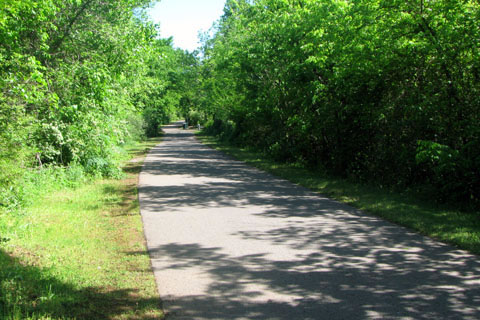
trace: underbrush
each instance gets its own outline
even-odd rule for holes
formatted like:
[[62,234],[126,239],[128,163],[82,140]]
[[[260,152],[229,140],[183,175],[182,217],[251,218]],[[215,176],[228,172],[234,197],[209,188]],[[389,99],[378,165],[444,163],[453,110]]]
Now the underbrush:
[[11,213],[31,204],[40,196],[64,188],[75,188],[87,181],[88,177],[82,165],[73,164],[67,167],[47,166],[36,169],[29,169],[24,171],[22,177],[7,187],[0,187],[1,195],[1,203],[4,211]]
[[[0,319],[162,319],[163,314],[159,305],[159,298],[145,245],[137,195],[137,179],[142,163],[141,159],[134,162],[124,162],[121,179],[100,179],[87,175],[82,166],[76,165],[65,168],[46,167],[31,171],[24,175],[21,186],[14,191],[18,201],[4,207],[0,217]],[[158,143],[158,139],[130,146],[128,151],[129,157],[142,157],[150,147]]]

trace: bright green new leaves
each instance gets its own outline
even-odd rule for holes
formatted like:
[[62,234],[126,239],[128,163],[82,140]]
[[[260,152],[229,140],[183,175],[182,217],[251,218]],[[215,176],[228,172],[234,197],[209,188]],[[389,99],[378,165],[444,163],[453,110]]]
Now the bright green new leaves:
[[[480,5],[477,1],[442,0],[437,1],[357,0],[259,0],[255,1],[229,1],[214,37],[206,42],[204,65],[210,78],[203,83],[211,101],[209,110],[215,114],[216,123],[213,128],[234,131],[229,137],[239,143],[257,146],[278,159],[301,162],[321,167],[336,174],[401,187],[428,186],[438,198],[472,204],[480,201],[480,175],[478,170],[480,158],[480,91],[480,31],[478,24]],[[443,146],[455,155],[448,161],[416,161],[431,156],[437,149],[424,146]],[[234,125],[225,125],[232,120]]]
[[174,72],[180,53],[172,49],[170,42],[159,39],[157,27],[143,18],[140,8],[150,5],[151,0],[49,0],[37,1],[3,0],[0,9],[0,195],[0,206],[8,206],[8,201],[1,197],[5,194],[14,195],[23,172],[32,168],[48,165],[57,166],[82,165],[87,173],[94,175],[115,176],[119,173],[116,162],[118,147],[130,139],[138,138],[143,135],[145,121],[150,134],[157,134],[158,126],[170,120],[175,113],[180,99],[178,92],[170,89]]

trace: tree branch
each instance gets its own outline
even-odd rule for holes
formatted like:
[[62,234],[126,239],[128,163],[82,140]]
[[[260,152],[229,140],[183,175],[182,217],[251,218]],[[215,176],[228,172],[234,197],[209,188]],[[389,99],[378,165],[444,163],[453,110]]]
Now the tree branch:
[[64,32],[62,36],[58,38],[57,39],[50,47],[50,52],[52,55],[56,51],[58,50],[65,40],[71,33],[73,26],[85,11],[88,7],[88,6],[94,2],[94,0],[88,0],[86,1],[85,1],[72,18],[67,25]]

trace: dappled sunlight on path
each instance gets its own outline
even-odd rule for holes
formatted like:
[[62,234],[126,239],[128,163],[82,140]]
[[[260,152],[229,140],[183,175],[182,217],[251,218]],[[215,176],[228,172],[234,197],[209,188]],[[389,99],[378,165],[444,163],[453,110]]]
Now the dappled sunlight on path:
[[475,256],[413,233],[405,229],[376,218],[238,162],[197,142],[192,133],[173,126],[167,126],[164,142],[152,150],[146,160],[140,179],[140,199],[145,231],[159,290],[171,319],[460,319],[480,319],[480,260]]

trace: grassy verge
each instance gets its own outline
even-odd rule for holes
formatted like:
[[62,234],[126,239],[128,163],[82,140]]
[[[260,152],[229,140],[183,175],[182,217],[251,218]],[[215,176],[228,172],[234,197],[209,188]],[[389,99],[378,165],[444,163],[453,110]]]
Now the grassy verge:
[[163,319],[155,283],[145,245],[137,195],[137,181],[144,155],[148,149],[158,143],[158,138],[128,148],[130,157],[135,159],[124,164],[125,177],[119,180],[99,180],[86,183],[74,189],[61,189],[37,200],[22,213],[3,215],[0,222],[0,319]]
[[198,134],[199,139],[204,143],[251,165],[301,185],[335,199],[390,221],[404,226],[431,237],[469,251],[476,254],[480,254],[480,212],[469,213],[442,207],[420,200],[413,194],[403,194],[391,192],[372,186],[354,183],[345,180],[328,177],[321,173],[312,171],[298,165],[277,163],[267,158],[260,153],[247,149],[235,147],[221,142],[213,137],[202,134]]

